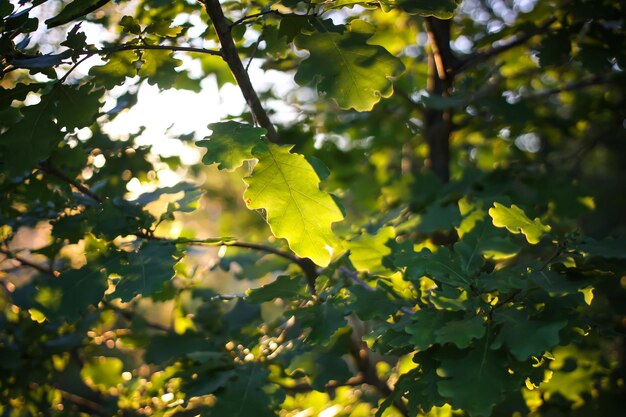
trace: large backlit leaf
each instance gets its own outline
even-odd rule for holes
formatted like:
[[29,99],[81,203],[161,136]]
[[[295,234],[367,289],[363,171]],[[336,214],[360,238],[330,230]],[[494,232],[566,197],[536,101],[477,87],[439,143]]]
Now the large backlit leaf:
[[304,156],[290,152],[291,146],[280,146],[270,144],[257,147],[252,151],[259,160],[251,176],[244,179],[249,186],[244,195],[248,208],[265,210],[268,222],[274,235],[287,240],[291,249],[299,256],[309,258],[318,265],[327,266],[331,259],[336,240],[331,228],[332,223],[342,220],[344,216],[331,195],[319,189],[320,178],[314,169]]
[[349,29],[341,33],[328,30],[326,25],[318,25],[319,33],[298,35],[294,40],[296,47],[310,51],[310,57],[302,61],[295,76],[296,82],[301,85],[316,84],[319,92],[327,94],[337,102],[344,109],[352,108],[358,111],[369,111],[384,97],[389,97],[393,91],[392,83],[389,78],[400,75],[404,69],[402,62],[380,46],[367,44],[367,40],[373,35],[374,31],[370,25],[360,20],[350,22]]

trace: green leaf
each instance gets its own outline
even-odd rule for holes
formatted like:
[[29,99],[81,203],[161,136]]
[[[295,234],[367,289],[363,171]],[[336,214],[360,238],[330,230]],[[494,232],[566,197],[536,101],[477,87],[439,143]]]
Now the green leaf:
[[99,114],[100,100],[102,96],[103,90],[92,91],[94,85],[89,83],[79,88],[74,88],[63,84],[56,86],[53,92],[57,100],[57,108],[56,112],[57,122],[59,126],[65,126],[70,132],[75,128],[81,128],[89,125],[93,123]]
[[520,361],[524,361],[532,356],[539,356],[555,347],[560,341],[559,331],[567,325],[567,320],[548,321],[544,320],[529,320],[527,316],[524,312],[516,310],[507,310],[503,311],[497,311],[493,318],[495,322],[501,324],[501,328],[491,347],[496,350],[503,345]]
[[161,89],[168,89],[172,87],[179,75],[176,68],[182,64],[182,61],[174,58],[172,52],[165,50],[145,50],[141,52],[141,60],[142,64],[138,72],[139,76],[146,77],[149,84],[153,85],[157,84]]
[[392,252],[390,247],[386,245],[389,240],[395,238],[395,230],[391,227],[386,227],[377,231],[375,235],[365,233],[348,242],[348,247],[350,251],[349,257],[350,261],[358,271],[362,271],[374,274],[382,274],[391,272],[384,267],[382,262],[384,257],[388,255]]
[[571,57],[571,43],[568,32],[564,30],[559,30],[546,34],[542,39],[538,54],[539,62],[542,67],[546,67],[556,65],[561,65],[567,62]]
[[155,19],[147,26],[144,32],[148,34],[155,35],[161,37],[166,37],[175,38],[180,35],[184,28],[181,26],[171,27],[172,21],[164,19]]
[[[189,183],[182,182],[173,186],[160,188],[151,192],[142,193],[138,198],[132,201],[132,203],[136,203],[142,206],[149,204],[159,199],[162,195],[183,193],[182,197],[169,203],[166,212],[160,218],[166,218],[174,212],[176,211],[188,213],[195,210],[198,205],[198,201],[203,194],[202,190],[198,189],[196,185]],[[225,239],[215,239],[216,244],[223,242]]]
[[37,300],[42,306],[42,310],[47,317],[53,320],[61,318],[65,319],[70,322],[79,319],[86,311],[89,306],[98,304],[102,300],[104,293],[108,286],[105,275],[100,270],[95,270],[88,266],[79,269],[71,270],[64,272],[57,278],[51,280],[48,286],[54,298],[49,297],[47,293],[43,290],[38,293]]
[[450,316],[449,312],[428,310],[418,310],[415,314],[411,315],[411,322],[405,327],[405,331],[411,335],[410,341],[417,350],[425,350],[437,342],[435,336],[435,332],[442,327]]
[[131,16],[123,16],[119,23],[122,28],[123,32],[129,33],[131,34],[140,35],[141,33],[141,28],[138,22]]
[[435,331],[435,339],[439,344],[452,343],[461,349],[469,347],[473,340],[482,338],[485,334],[486,330],[485,321],[481,316],[475,316],[473,318],[467,319],[451,321],[447,321],[441,328]]
[[33,57],[14,59],[11,61],[12,65],[18,68],[41,69],[53,67],[61,64],[64,60],[68,58],[72,55],[71,51],[67,50],[63,52],[58,54],[50,54],[40,55]]
[[450,19],[454,16],[454,12],[461,0],[384,0],[384,3],[390,6],[394,6],[412,14],[417,14],[421,16],[433,16],[442,19]]
[[279,146],[270,144],[256,147],[252,152],[259,161],[251,176],[244,178],[249,186],[243,197],[249,209],[265,209],[266,217],[274,236],[286,239],[290,247],[298,256],[307,257],[320,266],[329,265],[336,243],[336,239],[331,228],[332,223],[342,220],[343,214],[332,196],[319,189],[320,178],[314,169],[302,155],[290,153],[291,146]]
[[46,83],[33,83],[29,84],[19,84],[15,85],[12,89],[6,89],[0,86],[0,108],[4,108],[9,107],[14,100],[22,101],[27,97],[28,93],[37,91],[46,86]]
[[347,323],[344,317],[346,313],[342,307],[337,305],[333,300],[326,300],[326,302],[313,304],[314,305],[296,310],[293,313],[296,318],[299,318],[303,327],[311,329],[306,339],[310,344],[319,344],[326,347],[330,342],[332,337],[340,328],[345,327]]
[[233,121],[214,123],[207,125],[212,130],[212,134],[203,140],[196,143],[196,146],[205,147],[207,151],[202,160],[204,164],[210,165],[216,163],[218,168],[232,171],[239,167],[247,160],[251,160],[256,158],[252,152],[253,148],[263,143],[261,137],[266,133],[266,129],[251,126]]
[[108,272],[117,274],[121,277],[112,296],[115,298],[119,297],[124,302],[128,302],[137,295],[149,296],[161,290],[164,284],[174,276],[173,268],[177,261],[175,258],[176,248],[172,245],[155,242],[147,242],[136,252],[130,253],[125,256],[121,254],[112,255],[119,257],[119,263],[106,263]]
[[144,360],[149,363],[159,364],[164,362],[171,361],[184,355],[188,355],[197,352],[206,351],[210,344],[203,336],[189,332],[182,335],[175,334],[157,335],[150,336],[149,340],[149,344],[145,352]]
[[62,11],[56,16],[45,21],[48,28],[53,28],[70,22],[75,19],[82,17],[91,12],[101,7],[111,0],[75,0],[64,7]]
[[404,70],[403,63],[381,46],[368,44],[367,40],[373,35],[374,29],[367,23],[360,20],[353,20],[346,31],[342,33],[328,30],[324,24],[317,25],[320,32],[306,35],[302,34],[295,38],[294,43],[298,48],[310,51],[310,57],[301,62],[294,79],[299,85],[317,84],[318,92],[327,94],[337,102],[341,108],[347,109],[352,108],[358,111],[369,111],[383,98],[389,97],[393,91],[392,83],[389,78],[399,76]]
[[354,300],[349,307],[363,320],[369,320],[378,318],[384,320],[397,311],[397,307],[393,301],[388,297],[386,293],[378,289],[370,290],[361,286],[353,286],[348,289],[354,295]]
[[331,352],[323,352],[316,351],[305,353],[297,356],[291,361],[286,371],[291,374],[301,371],[311,378],[311,386],[315,389],[323,392],[327,384],[330,380],[341,382],[348,380],[352,375],[345,360],[338,354]]
[[137,70],[134,64],[138,59],[136,51],[121,51],[113,53],[107,57],[107,61],[104,65],[91,67],[88,74],[98,79],[99,83],[108,89],[110,89],[125,82],[126,77],[133,77],[137,74]]
[[536,218],[531,221],[521,209],[513,204],[510,209],[499,203],[495,202],[493,207],[489,209],[489,215],[492,217],[494,226],[499,227],[504,227],[512,233],[516,234],[523,233],[530,244],[537,244],[544,233],[551,230],[550,226],[545,225],[541,223],[540,219]]
[[81,214],[75,215],[65,215],[60,217],[52,222],[53,230],[53,236],[60,239],[67,239],[71,243],[76,243],[84,237],[88,227],[85,216]]
[[281,298],[285,300],[294,300],[306,298],[310,298],[307,295],[303,277],[299,276],[291,276],[286,275],[277,277],[275,281],[260,288],[248,290],[246,293],[248,302],[256,304],[271,301],[276,298]]
[[392,255],[394,266],[405,269],[405,278],[409,280],[416,281],[422,277],[427,276],[437,282],[443,283],[455,287],[467,287],[471,282],[457,261],[446,248],[441,248],[432,254],[429,249],[424,249],[417,254],[412,249],[406,245],[399,250],[394,252]]
[[491,415],[493,407],[503,399],[507,386],[511,384],[512,377],[508,374],[506,360],[497,352],[486,348],[484,349],[474,349],[460,358],[443,357],[441,361],[441,369],[446,378],[437,384],[438,390],[441,395],[448,399],[453,408],[465,410],[471,416],[481,416],[485,417]]
[[420,231],[427,234],[442,230],[450,230],[459,225],[461,221],[461,217],[459,209],[456,204],[450,204],[446,206],[442,206],[437,204],[428,207],[421,220],[419,227]]
[[454,250],[461,262],[463,271],[467,274],[476,274],[484,264],[484,258],[506,259],[513,256],[519,252],[520,248],[501,234],[506,234],[506,232],[495,229],[490,223],[479,221],[470,232],[463,234],[462,238],[454,245]]
[[36,167],[40,161],[46,159],[50,154],[54,146],[62,140],[63,136],[59,128],[52,120],[54,108],[51,98],[49,94],[43,96],[40,102],[36,105],[26,107],[21,111],[25,117],[0,137],[0,151],[2,158],[3,169],[9,177],[23,175]]
[[217,392],[217,401],[214,406],[210,409],[210,416],[215,417],[247,417],[251,416],[260,417],[275,417],[277,408],[283,401],[285,397],[284,392],[275,386],[267,383],[267,379],[269,375],[269,371],[261,368],[260,364],[253,363],[244,366],[236,370],[236,377]]
[[92,227],[92,231],[96,236],[103,237],[111,240],[118,236],[125,236],[139,232],[142,229],[148,228],[152,223],[154,219],[150,214],[142,210],[141,206],[123,200],[117,199],[114,200],[108,199],[94,209],[93,217],[91,223]]
[[626,240],[625,236],[620,238],[609,238],[597,241],[588,238],[584,243],[578,244],[576,248],[592,258],[619,259],[626,259]]
[[98,356],[92,358],[85,364],[80,373],[84,381],[90,385],[94,385],[99,389],[105,392],[123,382],[122,375],[123,363],[119,358],[111,357]]

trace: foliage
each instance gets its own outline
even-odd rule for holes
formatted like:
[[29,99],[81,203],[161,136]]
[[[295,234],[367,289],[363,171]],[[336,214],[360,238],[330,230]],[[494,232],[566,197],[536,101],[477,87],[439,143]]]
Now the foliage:
[[[5,416],[57,415],[252,416],[552,416],[613,415],[623,408],[626,260],[626,140],[624,4],[614,0],[484,1],[472,0],[282,1],[16,0],[0,2],[0,191],[0,415]],[[203,91],[210,83],[227,92],[236,83],[248,107],[217,121],[208,106],[197,111],[182,99],[170,106],[189,108],[212,132],[164,133],[177,144],[173,153],[157,152],[157,140],[147,140],[143,129],[115,135],[109,127],[131,113],[144,89]]]

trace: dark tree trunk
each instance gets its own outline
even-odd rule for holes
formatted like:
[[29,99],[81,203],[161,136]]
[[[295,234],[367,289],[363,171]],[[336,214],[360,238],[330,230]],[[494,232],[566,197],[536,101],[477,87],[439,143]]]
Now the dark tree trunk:
[[[430,96],[447,97],[451,95],[453,87],[454,69],[457,64],[457,59],[450,48],[450,20],[442,20],[431,17],[425,19],[431,48],[429,56],[429,71],[427,89]],[[427,108],[424,114],[424,135],[428,145],[429,152],[428,167],[435,173],[442,183],[448,182],[450,177],[450,149],[449,144],[452,131],[452,110],[439,110]]]

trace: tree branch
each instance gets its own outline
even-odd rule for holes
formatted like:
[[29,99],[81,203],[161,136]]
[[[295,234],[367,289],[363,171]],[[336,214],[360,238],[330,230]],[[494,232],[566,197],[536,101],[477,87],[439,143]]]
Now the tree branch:
[[173,45],[121,45],[117,46],[109,47],[93,51],[85,51],[84,53],[91,55],[104,54],[115,52],[133,50],[164,50],[176,52],[192,52],[212,55],[215,56],[222,56],[222,52],[219,50],[213,50],[201,48]]
[[[389,397],[392,393],[392,391],[387,384],[387,383],[378,378],[375,365],[370,361],[368,352],[366,348],[361,346],[355,341],[350,348],[350,354],[354,360],[357,368],[363,376],[363,383],[373,386],[383,397]],[[405,404],[400,401],[394,401],[393,404],[404,417],[409,417],[409,414]]]
[[236,80],[243,95],[251,110],[253,117],[258,124],[267,130],[267,137],[270,141],[275,143],[279,141],[278,135],[267,113],[263,107],[238,54],[234,41],[231,34],[231,27],[224,15],[219,0],[200,0],[203,2],[216,31],[221,44],[222,51],[221,54],[224,60],[228,65]]
[[534,30],[514,38],[498,46],[479,52],[473,54],[460,61],[454,69],[454,73],[457,74],[477,64],[523,44],[535,36],[548,31],[551,25],[557,21],[557,17],[552,17],[543,23]]
[[[202,245],[210,245],[231,246],[255,250],[276,255],[285,258],[299,266],[303,272],[307,280],[308,288],[312,295],[315,295],[315,281],[318,275],[317,269],[314,263],[307,258],[301,258],[289,252],[279,250],[272,247],[259,244],[237,241],[238,240],[231,241],[212,238],[204,239],[171,239],[160,237],[156,237],[151,234],[139,232],[132,235],[148,240],[153,240],[175,244]],[[83,185],[67,176],[49,161],[40,163],[40,169],[45,172],[56,177],[73,186],[81,192],[99,203],[103,203],[105,199],[93,192]]]
[[60,272],[55,271],[33,262],[16,254],[9,250],[0,248],[0,254],[4,255],[9,259],[14,260],[18,262],[23,266],[29,267],[34,269],[44,274],[54,276],[58,276]]
[[106,199],[94,193],[85,186],[77,181],[67,176],[48,160],[39,164],[39,169],[71,185],[85,195],[91,198],[99,203],[103,203]]
[[301,258],[289,252],[280,250],[269,246],[253,243],[244,242],[235,240],[232,241],[213,238],[203,239],[186,239],[184,238],[174,239],[159,237],[144,233],[136,233],[135,236],[148,240],[152,240],[174,244],[191,245],[230,246],[254,250],[276,255],[284,258],[296,264],[303,272],[307,280],[309,292],[315,296],[315,281],[318,275],[317,269],[314,263],[307,258]]
[[59,391],[63,400],[65,400],[74,404],[85,411],[90,412],[90,413],[95,412],[101,415],[104,413],[104,406],[100,404],[78,395],[64,390],[59,388],[55,386],[55,389]]

